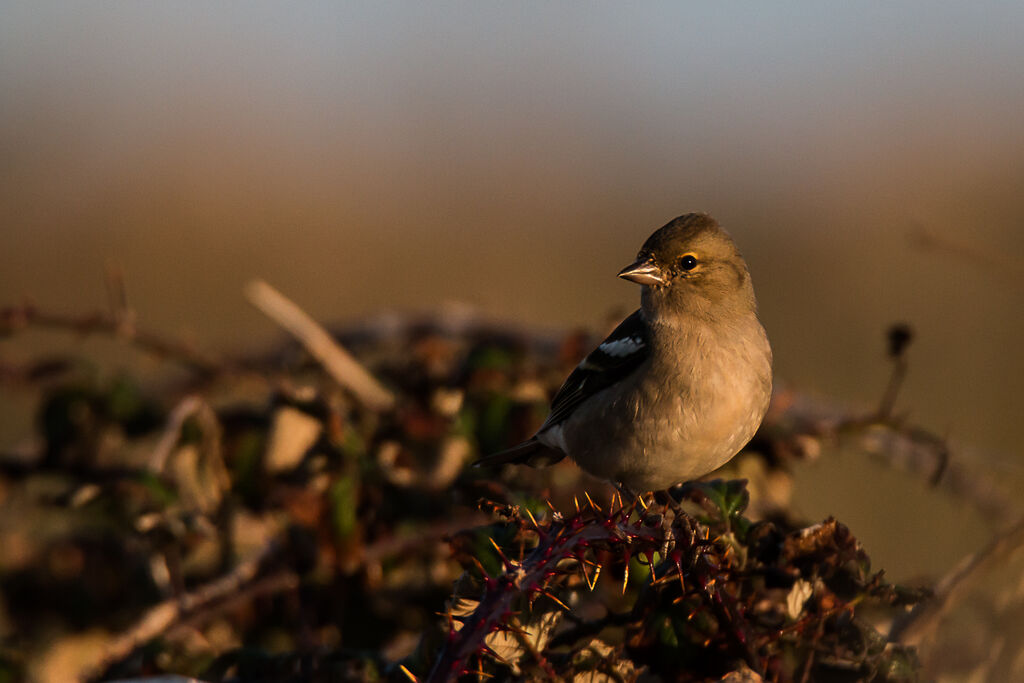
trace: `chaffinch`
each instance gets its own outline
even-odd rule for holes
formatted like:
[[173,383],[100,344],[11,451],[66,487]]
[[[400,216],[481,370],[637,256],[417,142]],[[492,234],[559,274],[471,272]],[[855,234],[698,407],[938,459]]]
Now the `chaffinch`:
[[730,236],[709,215],[693,213],[676,218],[650,236],[634,261],[617,275],[642,285],[641,305],[574,369],[552,400],[549,416],[534,436],[522,444],[479,460],[481,466],[507,463],[548,464],[569,456],[583,469],[632,493],[659,490],[706,475],[732,458],[752,438],[768,407],[772,384],[772,355],[768,339],[757,315],[755,296],[747,266]]

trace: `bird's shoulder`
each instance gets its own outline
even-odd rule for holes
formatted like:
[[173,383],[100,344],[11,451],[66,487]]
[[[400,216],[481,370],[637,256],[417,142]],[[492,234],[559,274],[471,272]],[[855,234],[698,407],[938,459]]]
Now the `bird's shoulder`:
[[650,327],[642,311],[638,309],[624,320],[589,354],[581,361],[565,381],[553,399],[549,416],[540,431],[556,426],[564,422],[578,406],[595,394],[623,380],[638,368],[650,355]]

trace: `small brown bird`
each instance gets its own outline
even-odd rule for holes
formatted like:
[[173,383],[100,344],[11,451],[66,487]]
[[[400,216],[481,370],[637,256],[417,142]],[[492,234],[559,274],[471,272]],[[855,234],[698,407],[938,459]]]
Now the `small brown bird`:
[[659,229],[644,244],[634,262],[617,274],[642,286],[641,305],[577,366],[554,397],[547,420],[532,438],[512,449],[481,458],[479,465],[518,463],[536,465],[554,463],[568,455],[585,471],[635,493],[659,490],[705,475],[731,459],[754,435],[769,405],[772,381],[770,344],[759,320],[749,270],[730,236],[708,215],[686,213]]

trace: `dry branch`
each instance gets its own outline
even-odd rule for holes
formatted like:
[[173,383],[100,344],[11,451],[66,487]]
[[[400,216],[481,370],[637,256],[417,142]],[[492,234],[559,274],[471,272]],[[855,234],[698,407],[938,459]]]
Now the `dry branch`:
[[933,640],[936,632],[947,615],[965,598],[984,574],[1008,559],[1015,552],[1024,546],[1024,519],[1022,519],[1000,534],[979,551],[962,559],[936,586],[933,599],[918,605],[903,619],[895,623],[889,638],[898,642],[923,647]]
[[344,349],[334,339],[324,328],[293,302],[262,280],[254,280],[247,285],[245,292],[250,302],[295,337],[339,384],[350,391],[367,407],[379,412],[391,409],[395,402],[394,395],[384,387]]
[[[181,619],[214,602],[231,596],[255,579],[266,560],[278,552],[279,543],[274,539],[252,557],[236,566],[231,572],[180,597],[166,600],[150,608],[133,626],[110,640],[99,656],[97,661],[79,674],[77,680],[89,680],[99,675],[112,664],[122,660],[137,648],[165,632]],[[290,572],[290,585],[297,585],[299,578]]]
[[187,343],[168,339],[154,332],[139,328],[122,313],[113,314],[98,312],[75,316],[42,311],[30,304],[11,306],[0,309],[0,336],[8,335],[30,327],[68,330],[84,336],[91,334],[103,334],[123,339],[142,350],[164,358],[169,358],[201,375],[214,375],[224,371],[225,367],[222,363],[200,352]]

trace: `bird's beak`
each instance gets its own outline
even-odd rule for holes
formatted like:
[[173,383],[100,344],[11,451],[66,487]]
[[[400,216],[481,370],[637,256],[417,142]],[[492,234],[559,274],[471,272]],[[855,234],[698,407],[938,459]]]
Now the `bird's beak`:
[[642,285],[652,286],[665,284],[665,280],[664,275],[660,268],[655,264],[652,258],[640,259],[623,269],[618,273],[618,277],[620,277]]

